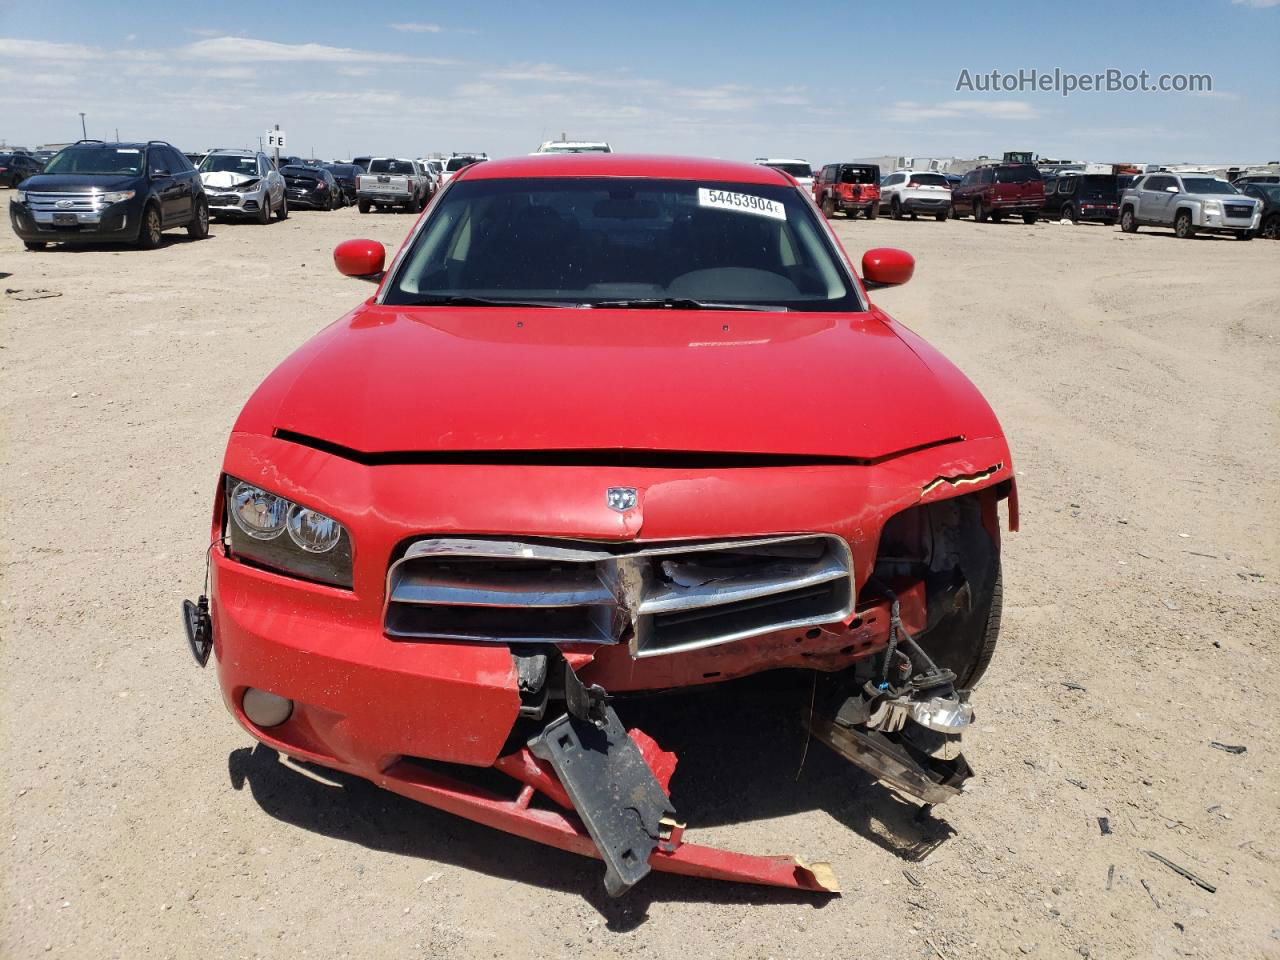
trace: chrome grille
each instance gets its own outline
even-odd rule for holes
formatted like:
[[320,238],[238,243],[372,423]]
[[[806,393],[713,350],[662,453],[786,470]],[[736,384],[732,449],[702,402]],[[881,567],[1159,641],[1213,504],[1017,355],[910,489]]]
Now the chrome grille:
[[99,194],[80,192],[75,193],[57,192],[27,192],[27,203],[32,212],[47,213],[56,213],[98,212],[102,206]]
[[520,541],[453,538],[417,540],[389,570],[384,621],[387,636],[403,639],[435,639],[506,643],[628,643],[633,656],[644,657],[695,649],[771,632],[838,621],[852,613],[854,596],[851,556],[846,542],[832,535],[791,535],[755,539],[653,544],[604,544],[575,541]]

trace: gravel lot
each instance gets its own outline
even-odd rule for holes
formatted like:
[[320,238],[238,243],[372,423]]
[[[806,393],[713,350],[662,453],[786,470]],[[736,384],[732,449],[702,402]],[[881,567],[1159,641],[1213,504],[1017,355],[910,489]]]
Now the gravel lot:
[[[1023,530],[1005,541],[1005,628],[992,670],[975,697],[980,720],[967,753],[978,772],[969,794],[941,808],[933,824],[818,744],[808,751],[789,717],[763,709],[764,690],[727,691],[663,712],[653,732],[683,753],[673,789],[692,839],[831,861],[846,891],[833,900],[654,874],[620,902],[604,896],[599,864],[500,835],[345,778],[302,774],[253,744],[222,708],[213,673],[194,668],[179,627],[179,600],[199,593],[211,501],[227,432],[250,390],[293,348],[373,290],[334,272],[331,247],[352,235],[399,243],[412,219],[347,211],[296,214],[269,226],[217,224],[203,243],[175,232],[157,252],[109,249],[26,252],[7,229],[0,238],[0,282],[9,292],[0,301],[0,571],[0,747],[4,767],[0,957],[583,957],[673,955],[757,958],[1219,957],[1280,957],[1280,837],[1277,833],[1277,605],[1280,245],[1081,226],[837,220],[848,250],[900,245],[919,257],[915,280],[876,299],[944,350],[985,392],[1007,428],[1020,476]],[[1218,887],[1211,895],[1146,855],[1150,849]],[[60,297],[15,300],[41,287]]]

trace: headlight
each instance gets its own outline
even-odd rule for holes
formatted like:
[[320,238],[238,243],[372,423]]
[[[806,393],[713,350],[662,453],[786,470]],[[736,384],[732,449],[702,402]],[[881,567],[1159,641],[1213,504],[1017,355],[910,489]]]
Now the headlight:
[[15,192],[15,198],[16,202],[22,203],[26,202],[27,195],[25,191],[19,190]]
[[1222,214],[1222,205],[1220,201],[1212,200],[1204,201],[1204,212],[1212,214]]
[[346,587],[352,586],[352,546],[350,536],[340,522],[326,515],[263,489],[228,476],[225,485],[226,509],[231,521],[226,524],[232,555],[284,573],[322,583]]
[[136,195],[134,190],[125,191],[109,192],[100,195],[103,202],[109,204],[121,202],[132,198]]

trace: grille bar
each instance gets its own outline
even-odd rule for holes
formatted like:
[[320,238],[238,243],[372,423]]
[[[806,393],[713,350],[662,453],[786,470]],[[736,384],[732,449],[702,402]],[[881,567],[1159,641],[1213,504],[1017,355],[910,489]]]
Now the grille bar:
[[786,535],[741,540],[647,544],[605,544],[576,541],[517,541],[470,538],[433,538],[414,542],[388,572],[385,630],[391,638],[466,640],[476,642],[549,642],[628,643],[634,657],[645,657],[711,646],[765,633],[838,621],[852,613],[855,594],[850,551],[843,539],[830,535]]

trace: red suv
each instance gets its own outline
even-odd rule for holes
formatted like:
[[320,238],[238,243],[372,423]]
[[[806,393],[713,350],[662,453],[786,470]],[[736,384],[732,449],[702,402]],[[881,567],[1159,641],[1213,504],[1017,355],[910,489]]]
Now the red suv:
[[1023,164],[999,164],[980,167],[970,171],[952,191],[952,215],[955,219],[970,212],[978,222],[1000,222],[1005,215],[1020,214],[1026,224],[1035,223],[1045,202],[1044,184],[1040,174],[1034,166]]
[[826,218],[831,218],[837,210],[842,211],[850,218],[856,217],[860,211],[869,219],[875,219],[878,215],[880,200],[880,169],[877,165],[845,163],[824,166],[814,184],[814,198]]

